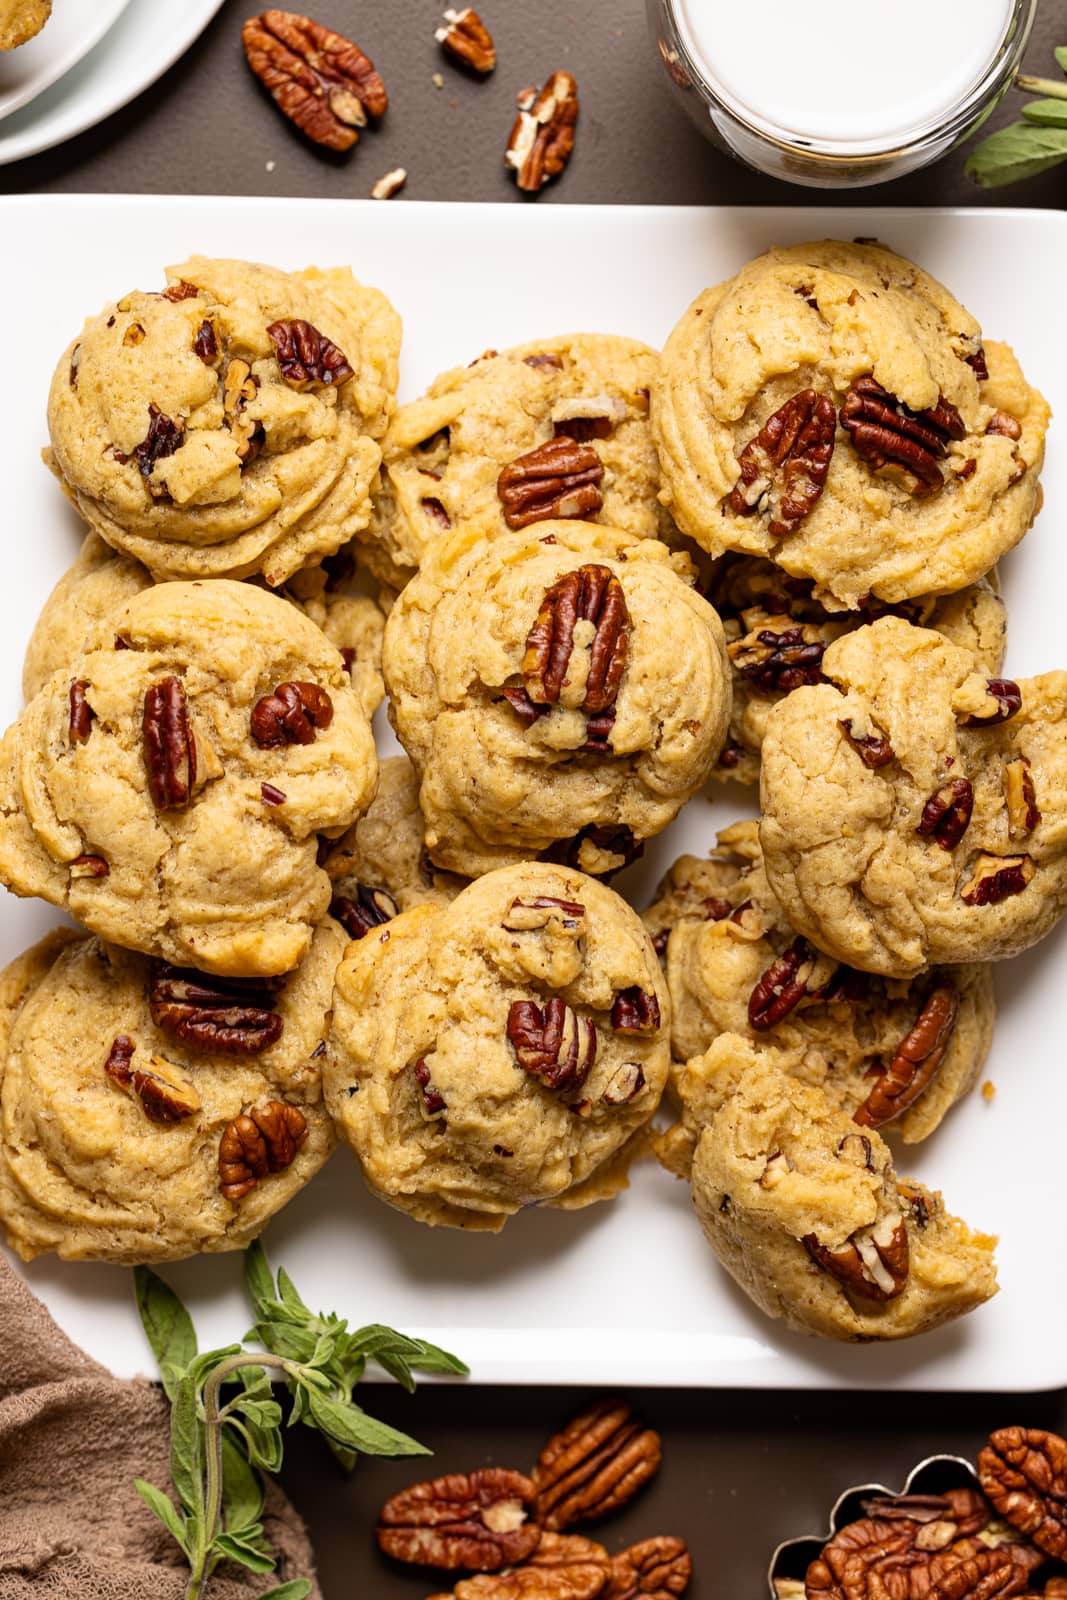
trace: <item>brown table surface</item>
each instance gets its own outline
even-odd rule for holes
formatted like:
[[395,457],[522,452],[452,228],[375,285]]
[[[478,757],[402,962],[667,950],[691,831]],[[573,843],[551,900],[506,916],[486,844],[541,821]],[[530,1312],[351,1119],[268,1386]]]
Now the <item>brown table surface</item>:
[[[284,124],[245,69],[238,37],[249,0],[230,0],[177,66],[127,108],[62,147],[0,170],[0,192],[121,191],[364,197],[377,177],[399,164],[409,170],[406,198],[523,203],[501,167],[517,89],[565,66],[578,78],[583,112],[571,168],[536,203],[805,203],[1061,205],[1067,190],[1067,167],[990,195],[965,180],[959,152],[910,178],[848,196],[798,191],[740,168],[707,144],[665,92],[660,66],[646,39],[642,0],[485,0],[483,9],[497,38],[501,64],[489,83],[475,83],[442,62],[431,38],[440,7],[431,0],[320,0],[315,15],[351,33],[371,55],[387,83],[392,104],[381,130],[366,135],[352,156],[338,158],[310,147]],[[763,1600],[768,1556],[778,1540],[822,1527],[836,1494],[856,1481],[901,1482],[911,1464],[938,1450],[974,1455],[990,1428],[1012,1422],[1067,1428],[1066,1396],[946,1396],[650,1391],[634,1397],[665,1437],[665,1465],[656,1483],[601,1531],[611,1550],[663,1531],[687,1537],[697,1558],[693,1600]],[[425,1596],[442,1583],[395,1571],[376,1555],[370,1531],[379,1501],[420,1474],[419,1464],[364,1462],[350,1479],[336,1469],[320,1441],[299,1431],[290,1435],[283,1481],[312,1529],[327,1598]],[[548,1431],[564,1420],[580,1397],[566,1390],[433,1388],[413,1399],[377,1386],[367,1392],[367,1405],[434,1447],[433,1471],[458,1471],[493,1462],[528,1468]],[[1067,6],[1045,0],[1026,64],[1035,73],[1055,72],[1050,49],[1067,37]],[[635,1285],[634,1293],[678,1293],[684,1307],[684,1286]],[[1011,95],[995,120],[1010,120],[1017,98]]]

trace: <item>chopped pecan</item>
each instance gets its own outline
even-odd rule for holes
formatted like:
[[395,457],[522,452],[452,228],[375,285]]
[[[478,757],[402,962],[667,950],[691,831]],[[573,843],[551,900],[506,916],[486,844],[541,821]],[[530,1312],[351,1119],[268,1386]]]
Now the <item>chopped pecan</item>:
[[776,1188],[790,1172],[795,1171],[795,1164],[782,1152],[776,1150],[770,1154],[759,1180],[759,1186],[767,1191]]
[[973,353],[965,358],[966,364],[970,365],[979,381],[988,381],[989,373],[984,348],[980,344]]
[[613,1030],[624,1035],[650,1035],[656,1033],[660,1025],[660,1007],[657,995],[643,990],[638,986],[633,986],[617,993],[611,1009],[611,1025]]
[[413,1071],[416,1082],[419,1086],[424,1107],[429,1116],[435,1116],[446,1109],[445,1097],[432,1085],[430,1068],[426,1061],[420,1058],[414,1065]]
[[684,1593],[692,1576],[692,1560],[687,1546],[683,1540],[668,1536],[657,1536],[632,1546],[614,1557],[608,1585],[602,1592],[603,1600],[670,1600]]
[[510,1005],[507,1022],[507,1036],[513,1047],[519,1064],[527,1071],[541,1077],[548,1087],[561,1091],[576,1090],[583,1085],[595,1061],[597,1045],[596,1027],[592,1019],[580,1016],[557,995],[548,1000],[543,1008],[533,1001],[516,1001]]
[[150,1068],[135,1068],[132,1064],[134,1041],[125,1035],[119,1035],[113,1042],[104,1067],[106,1075],[119,1086],[132,1092],[140,1101],[146,1116],[157,1124],[166,1125],[186,1119],[201,1109],[201,1100],[193,1085],[175,1072],[171,1065],[153,1056]]
[[854,749],[868,768],[876,770],[892,762],[895,754],[891,743],[888,737],[880,734],[858,735],[853,732],[853,718],[839,720],[838,724],[850,746]]
[[1016,418],[1009,413],[997,409],[993,414],[988,423],[985,431],[987,435],[1002,436],[1017,442],[1021,437],[1022,433],[1021,425]]
[[760,1032],[768,1031],[775,1026],[797,1006],[807,993],[807,983],[814,967],[814,953],[804,937],[798,937],[786,951],[772,962],[755,985],[749,997],[747,1011],[749,1022],[753,1029]]
[[865,1101],[853,1114],[853,1120],[863,1126],[877,1128],[899,1116],[913,1104],[926,1089],[941,1065],[949,1047],[959,1016],[959,995],[954,985],[946,982],[935,987],[927,997],[912,1028],[900,1043],[888,1067],[875,1081]]
[[447,9],[444,13],[445,25],[435,30],[435,39],[449,56],[475,72],[485,75],[495,68],[497,58],[493,38],[476,10],[466,6],[462,11]]
[[864,1135],[852,1133],[843,1136],[837,1147],[837,1155],[864,1170],[873,1171],[873,1147],[870,1140]]
[[787,692],[800,686],[818,683],[823,680],[822,663],[827,645],[814,625],[795,623],[785,614],[766,617],[766,625],[754,629],[729,644],[728,653],[733,664],[742,676],[757,687],[769,692]]
[[552,896],[538,896],[531,900],[516,898],[511,902],[502,925],[505,931],[517,932],[538,930],[545,927],[554,919],[560,921],[564,928],[573,929],[583,923],[587,908],[579,902],[568,902]]
[[133,455],[142,476],[148,480],[158,460],[172,456],[182,443],[184,432],[184,421],[175,421],[164,415],[153,403],[148,407],[150,419],[148,433],[142,442],[134,448]]
[[617,425],[625,419],[626,409],[622,401],[609,395],[601,394],[592,396],[579,395],[558,400],[552,407],[551,418],[556,436],[566,435],[577,442],[588,442],[593,439],[605,439],[611,436]]
[[631,623],[622,585],[609,568],[598,564],[588,564],[566,573],[547,590],[526,642],[522,671],[529,700],[537,704],[557,703],[565,686],[579,627],[585,634],[592,625],[592,636],[579,642],[588,645],[588,668],[581,708],[594,718],[614,705],[627,660]]
[[519,98],[519,113],[512,127],[505,156],[505,166],[516,172],[518,188],[535,194],[563,171],[573,150],[579,104],[575,79],[569,72],[557,71],[552,74],[540,92],[534,89],[524,90]]
[[450,1594],[434,1596],[430,1600],[592,1600],[603,1591],[610,1572],[610,1559],[605,1549],[591,1540],[574,1534],[563,1535],[545,1531],[535,1550],[525,1564],[494,1574],[481,1574],[459,1580]]
[[353,376],[354,370],[338,346],[310,322],[302,319],[278,320],[267,327],[267,332],[273,344],[283,379],[289,387],[301,391],[314,386],[338,386]]
[[907,1225],[901,1213],[893,1211],[871,1226],[856,1231],[842,1247],[832,1250],[819,1242],[815,1234],[807,1234],[801,1241],[815,1263],[838,1280],[851,1292],[863,1298],[883,1302],[894,1298],[903,1291],[908,1278],[910,1259]]
[[392,198],[405,187],[408,175],[406,169],[402,167],[397,167],[384,174],[371,188],[370,197],[375,200],[387,200]]
[[982,1488],[1000,1517],[1029,1538],[1040,1550],[1059,1560],[1067,1553],[1067,1440],[1045,1430],[1009,1427],[995,1431],[978,1458],[978,1472]]
[[1004,788],[1010,838],[1023,837],[1034,831],[1041,820],[1041,813],[1036,803],[1036,794],[1030,764],[1026,757],[1020,756],[1006,763],[1004,774]]
[[384,85],[369,59],[353,42],[305,16],[271,8],[245,22],[242,31],[242,41],[250,69],[270,93],[281,112],[316,143],[338,151],[348,150],[355,144],[369,116],[379,118],[387,110],[388,100]]
[[386,890],[358,884],[355,900],[347,896],[335,896],[330,908],[331,915],[342,924],[351,939],[356,940],[363,938],[376,926],[380,926],[391,920],[399,914],[399,907],[394,899]]
[[636,839],[631,828],[626,824],[612,825],[590,824],[583,828],[573,839],[563,842],[561,853],[566,864],[595,876],[610,877],[640,858],[644,851],[644,841]]
[[264,804],[270,807],[276,807],[285,803],[287,799],[286,793],[268,782],[262,782],[261,787],[261,797]]
[[823,493],[834,448],[837,416],[833,401],[808,388],[788,399],[764,424],[737,457],[741,474],[728,500],[734,513],[744,516],[766,511],[769,515],[768,532],[775,538],[791,535],[816,504]]
[[958,845],[970,823],[974,804],[973,787],[968,779],[959,777],[940,787],[925,803],[916,832],[923,836],[933,837],[944,850],[950,851]]
[[988,679],[987,684],[986,706],[966,717],[960,725],[970,728],[987,728],[1001,724],[1013,718],[1020,711],[1022,704],[1021,689],[1016,681],[1005,679]]
[[979,1549],[959,1560],[952,1561],[928,1590],[927,1600],[1003,1600],[1023,1593],[1029,1586],[1029,1571],[1014,1560],[1009,1548]]
[[307,1121],[297,1106],[277,1100],[269,1100],[236,1117],[226,1128],[219,1144],[218,1165],[221,1194],[233,1203],[241,1200],[264,1176],[287,1169],[307,1135]]
[[660,1436],[635,1418],[629,1406],[618,1400],[604,1400],[579,1414],[544,1447],[534,1468],[533,1481],[536,1491],[534,1507],[537,1520],[548,1530],[559,1531],[574,1523],[595,1520],[623,1506],[658,1470],[662,1454]]
[[314,682],[281,682],[271,693],[260,698],[253,707],[250,719],[252,737],[260,748],[273,748],[287,743],[306,745],[314,742],[317,730],[328,728],[333,719],[333,705],[330,695]]
[[247,466],[260,454],[265,437],[265,430],[262,424],[246,415],[246,408],[249,402],[255,399],[259,385],[258,380],[252,373],[248,362],[240,358],[233,358],[227,364],[223,378],[222,404],[227,426],[236,440],[238,457]]
[[1030,855],[998,856],[982,851],[974,863],[970,877],[960,890],[961,899],[969,906],[993,905],[1024,890],[1035,876],[1036,866]]
[[849,432],[855,451],[875,471],[901,476],[908,492],[917,497],[928,495],[943,487],[943,474],[937,463],[947,455],[949,441],[964,439],[967,430],[956,407],[941,396],[936,406],[916,414],[868,376],[857,380],[849,389],[840,412],[841,425]]
[[122,342],[124,347],[135,347],[143,343],[146,336],[146,331],[141,323],[131,322],[126,328]]
[[[903,1520],[927,1527],[934,1525],[949,1526],[952,1540],[968,1537],[980,1531],[992,1520],[992,1511],[984,1496],[974,1489],[962,1487],[940,1494],[923,1494],[879,1495],[864,1499],[861,1503],[865,1516],[887,1520]],[[928,1542],[919,1548],[930,1548]],[[915,1535],[917,1545],[921,1536]]]
[[599,485],[604,473],[604,466],[592,445],[577,441],[566,435],[559,435],[524,453],[504,468],[498,476],[497,488],[507,526],[515,531],[544,519],[592,518],[602,509],[603,501]]
[[601,1096],[603,1102],[610,1105],[627,1104],[637,1096],[645,1085],[646,1081],[644,1070],[640,1063],[626,1060],[614,1073],[605,1088]]
[[108,862],[101,856],[88,853],[83,853],[74,859],[70,864],[68,869],[71,879],[81,879],[88,878],[99,879],[109,875],[110,869]]
[[224,1054],[254,1055],[274,1044],[283,1032],[283,1018],[270,1006],[278,985],[274,980],[206,976],[192,969],[184,969],[161,963],[155,968],[149,984],[149,1011],[156,1026],[191,1049]]
[[142,719],[143,745],[149,793],[157,810],[180,809],[188,805],[196,780],[196,742],[191,723],[184,684],[177,676],[170,676],[152,685],[146,692]]
[[197,287],[185,280],[180,280],[176,283],[170,285],[160,293],[160,297],[172,303],[178,303],[187,299],[198,297],[200,291]]
[[90,735],[92,723],[95,719],[95,714],[88,702],[86,696],[89,685],[87,680],[75,679],[69,683],[69,731],[71,740],[76,743],[85,743]]
[[452,526],[451,519],[443,503],[435,497],[425,497],[419,502],[425,512],[443,528],[448,531]]
[[208,317],[202,321],[195,337],[193,347],[196,354],[206,365],[214,366],[219,357],[219,349],[217,331],[214,322]]
[[380,1511],[376,1533],[378,1545],[385,1555],[404,1562],[447,1570],[463,1569],[473,1572],[495,1572],[529,1558],[541,1539],[541,1528],[527,1516],[535,1488],[530,1479],[508,1468],[487,1468],[467,1474],[452,1474],[415,1485],[389,1498]]

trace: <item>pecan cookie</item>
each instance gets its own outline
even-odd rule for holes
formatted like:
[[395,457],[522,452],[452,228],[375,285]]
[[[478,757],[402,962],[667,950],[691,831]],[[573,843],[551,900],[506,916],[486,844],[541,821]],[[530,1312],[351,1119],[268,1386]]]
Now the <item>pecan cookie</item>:
[[51,16],[53,0],[0,0],[0,51],[12,50],[27,42],[39,33]]
[[692,1196],[703,1230],[719,1261],[760,1309],[796,1330],[842,1340],[894,1339],[924,1332],[977,1307],[997,1292],[993,1237],[975,1232],[946,1212],[940,1195],[895,1175],[890,1150],[876,1131],[859,1127],[820,1091],[778,1071],[744,1041],[737,1040],[733,1061],[715,1063],[727,1085],[711,1088],[711,1106],[722,1097],[696,1142],[691,1171]]
[[19,895],[37,895],[66,909],[100,937],[177,963],[223,974],[269,975],[298,964],[330,899],[329,877],[316,865],[317,834],[347,828],[373,798],[377,768],[370,726],[336,649],[297,608],[253,585],[222,581],[154,585],[102,621],[97,643],[49,679],[0,743],[0,880]]
[[159,579],[261,575],[270,586],[340,549],[371,517],[370,490],[381,458],[380,443],[395,396],[400,322],[385,296],[356,282],[347,269],[291,273],[243,262],[196,257],[169,271],[164,292],[134,291],[92,318],[58,363],[49,395],[50,462],[82,516],[105,541],[139,560]]
[[733,280],[699,295],[670,336],[653,393],[653,422],[663,474],[663,498],[683,531],[716,556],[729,549],[771,557],[792,576],[814,579],[818,594],[855,609],[871,593],[892,604],[919,595],[953,593],[978,579],[1023,537],[1034,516],[1050,408],[1025,379],[1007,345],[985,344],[977,321],[934,279],[881,245],[823,241],[772,250],[745,267]]
[[888,617],[836,641],[824,657],[825,684],[798,689],[775,707],[768,720],[762,755],[760,836],[769,882],[791,925],[831,957],[888,977],[909,978],[931,963],[985,961],[1015,955],[1043,938],[1067,908],[1067,672],[1051,672],[1019,683],[975,673],[973,657],[932,632]]
[[585,523],[554,521],[485,541],[459,532],[434,550],[398,599],[387,621],[383,662],[394,727],[419,773],[428,852],[437,865],[467,877],[559,847],[569,851],[576,866],[599,875],[625,864],[644,840],[661,830],[705,780],[722,744],[729,713],[729,678],[722,627],[714,610],[691,586],[689,560],[658,542]]
[[369,1187],[385,1201],[427,1223],[496,1231],[524,1205],[598,1199],[626,1181],[614,1166],[610,1186],[596,1182],[654,1113],[666,1080],[669,1062],[667,989],[647,935],[635,913],[615,893],[579,872],[539,862],[488,873],[446,905],[418,904],[349,946],[337,976],[333,1020],[323,1069],[327,1105],[357,1155]]
[[744,1036],[760,1046],[760,1054],[783,1071],[823,1090],[831,1102],[865,1126],[898,1133],[908,1144],[926,1137],[975,1083],[991,1044],[995,1011],[991,968],[987,963],[934,968],[912,981],[885,979],[851,969],[819,953],[792,929],[767,882],[755,820],[739,823],[719,834],[719,847],[708,860],[683,856],[670,870],[644,919],[664,956],[672,1002],[672,1048],[680,1062],[701,1054],[720,1036]]
[[58,929],[16,960],[0,978],[0,1219],[11,1247],[26,1260],[51,1249],[64,1258],[134,1263],[244,1247],[324,1163],[336,1141],[323,1103],[320,1070],[334,972],[346,941],[342,929],[329,918],[319,926],[300,968],[281,980],[223,980],[166,966],[93,938]]
[[454,369],[437,378],[424,397],[397,410],[383,442],[383,464],[374,517],[363,535],[366,563],[390,586],[399,590],[452,526],[492,536],[552,518],[580,517],[644,537],[664,537],[671,523],[658,502],[659,466],[649,424],[649,394],[659,364],[656,352],[637,341],[605,334],[550,338],[501,353],[490,351],[468,366]]
[[[711,775],[721,781],[758,782],[759,757],[768,715],[778,700],[798,686],[822,681],[822,659],[827,647],[839,636],[885,613],[885,607],[869,598],[857,612],[829,608],[814,598],[812,580],[792,578],[765,558],[729,554],[717,562],[705,592],[723,621],[732,668],[733,705],[728,740]],[[1001,669],[1006,645],[1006,607],[991,583],[983,579],[954,595],[937,598],[928,596],[901,604],[895,611],[914,623],[934,629],[973,654],[977,668],[993,675]]]

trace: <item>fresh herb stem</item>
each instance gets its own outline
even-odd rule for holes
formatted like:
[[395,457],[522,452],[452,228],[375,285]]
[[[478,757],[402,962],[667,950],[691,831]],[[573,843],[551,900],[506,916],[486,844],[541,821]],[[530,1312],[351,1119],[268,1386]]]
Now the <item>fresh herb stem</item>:
[[1023,92],[1040,95],[1051,98],[1067,100],[1067,82],[1018,73],[1014,80],[1014,87]]

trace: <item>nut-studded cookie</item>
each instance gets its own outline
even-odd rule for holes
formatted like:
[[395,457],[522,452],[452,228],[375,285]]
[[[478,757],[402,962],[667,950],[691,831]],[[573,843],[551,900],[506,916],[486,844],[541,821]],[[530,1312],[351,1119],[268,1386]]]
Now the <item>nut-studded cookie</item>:
[[655,954],[638,917],[614,892],[579,872],[542,863],[527,863],[486,874],[447,905],[418,904],[349,946],[337,976],[333,1021],[323,1069],[327,1106],[358,1157],[368,1186],[385,1201],[427,1223],[494,1231],[527,1204],[591,1201],[625,1184],[617,1160],[657,1107],[669,1067],[669,999]]
[[38,895],[68,910],[92,931],[128,948],[219,974],[272,975],[298,964],[330,900],[330,880],[317,864],[318,832],[341,832],[372,799],[378,770],[369,723],[337,650],[297,608],[253,585],[220,581],[162,584],[146,589],[102,622],[98,643],[48,680],[0,743],[0,880],[19,895]]
[[133,291],[89,320],[58,363],[49,395],[50,461],[81,515],[106,542],[141,561],[158,579],[263,575],[270,587],[337,550],[367,524],[371,512],[370,491],[380,460],[380,445],[396,391],[400,322],[385,296],[356,282],[347,269],[290,273],[244,262],[196,257],[169,271],[163,292]]
[[769,882],[791,925],[829,955],[860,969],[896,978],[912,977],[928,964],[994,960],[1016,954],[1043,938],[1067,907],[1067,673],[1052,672],[1021,682],[975,673],[973,657],[935,633],[887,617],[835,642],[824,657],[825,684],[799,689],[775,706],[768,720],[762,753],[760,838]]
[[11,1247],[25,1259],[53,1249],[64,1258],[144,1263],[245,1246],[324,1163],[335,1143],[331,1120],[323,1107],[320,1070],[334,971],[346,940],[340,927],[328,918],[316,931],[302,965],[282,980],[232,980],[166,966],[97,939],[58,929],[16,960],[0,978],[0,1219]]
[[383,464],[374,517],[361,537],[366,563],[390,586],[399,590],[450,528],[461,527],[490,537],[549,519],[580,517],[644,537],[664,537],[671,523],[658,502],[659,468],[649,422],[649,396],[659,356],[647,346],[626,338],[590,334],[551,338],[500,353],[489,351],[469,366],[454,369],[437,378],[424,397],[397,410],[383,442]]
[[744,1041],[738,1039],[732,1062],[717,1061],[714,1075],[727,1075],[727,1086],[712,1087],[710,1099],[722,1098],[697,1140],[691,1171],[692,1198],[709,1244],[734,1280],[764,1312],[796,1330],[842,1340],[896,1339],[926,1331],[977,1307],[997,1292],[993,1237],[973,1231],[946,1211],[940,1195],[895,1175],[890,1150],[876,1131],[858,1126],[820,1091],[777,1070]]
[[991,968],[986,963],[934,968],[912,981],[885,979],[849,968],[821,954],[791,928],[766,880],[756,823],[753,819],[724,830],[710,859],[683,857],[669,871],[644,919],[664,956],[672,1002],[672,1048],[680,1062],[702,1054],[721,1036],[749,1038],[777,1068],[822,1089],[830,1100],[864,1126],[897,1133],[909,1144],[926,1137],[976,1081],[991,1044],[995,1011]]
[[[733,706],[728,738],[711,775],[720,781],[757,782],[763,735],[771,708],[785,695],[801,685],[822,682],[822,656],[835,638],[886,613],[882,603],[868,599],[857,612],[830,608],[814,598],[812,580],[792,578],[765,558],[730,554],[717,562],[705,592],[724,623],[732,669]],[[974,655],[976,667],[994,676],[1002,666],[1006,644],[1006,607],[991,583],[983,579],[954,595],[937,598],[928,596],[899,604],[894,614],[937,631]]]
[[383,665],[395,729],[418,771],[428,850],[436,865],[467,877],[558,848],[582,870],[601,875],[625,864],[644,840],[663,829],[706,778],[722,743],[729,713],[729,681],[723,632],[715,611],[691,586],[689,560],[660,543],[582,522],[552,521],[487,541],[458,533],[433,551],[395,604],[386,626]]
[[1050,408],[1025,379],[1008,346],[983,342],[980,326],[940,283],[881,245],[822,241],[772,250],[746,266],[734,279],[698,296],[669,338],[653,393],[653,421],[663,475],[663,496],[680,528],[715,556],[729,549],[770,557],[792,576],[813,579],[819,594],[854,609],[870,594],[892,603],[920,595],[953,593],[980,578],[1022,538],[1033,518]]

